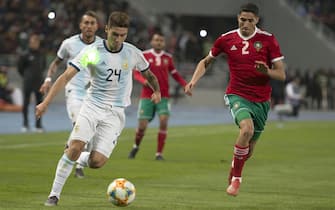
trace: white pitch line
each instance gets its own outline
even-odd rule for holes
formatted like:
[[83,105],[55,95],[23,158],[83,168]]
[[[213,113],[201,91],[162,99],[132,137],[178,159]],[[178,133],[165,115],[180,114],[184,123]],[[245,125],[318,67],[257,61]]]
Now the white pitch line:
[[29,148],[38,147],[49,146],[53,146],[62,145],[61,143],[57,142],[47,142],[43,143],[36,144],[29,143],[29,144],[27,143],[23,144],[7,145],[2,145],[0,146],[0,150],[12,149]]

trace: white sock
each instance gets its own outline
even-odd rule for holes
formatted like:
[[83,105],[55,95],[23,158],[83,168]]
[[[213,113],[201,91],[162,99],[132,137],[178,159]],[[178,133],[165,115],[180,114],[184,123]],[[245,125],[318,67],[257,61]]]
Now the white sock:
[[88,162],[90,154],[90,152],[89,152],[83,151],[85,152],[81,152],[81,153],[77,161],[76,161],[78,165],[82,166],[83,167],[87,167],[89,166]]
[[240,183],[242,183],[242,177],[234,177],[233,175],[232,180],[232,181],[237,180],[239,180]]
[[54,196],[55,196],[59,199],[63,187],[67,179],[71,173],[75,162],[70,160],[65,153],[64,153],[60,160],[59,161],[57,167],[53,184],[52,189],[50,193],[49,197]]
[[85,167],[77,163],[76,165],[76,169],[83,169]]

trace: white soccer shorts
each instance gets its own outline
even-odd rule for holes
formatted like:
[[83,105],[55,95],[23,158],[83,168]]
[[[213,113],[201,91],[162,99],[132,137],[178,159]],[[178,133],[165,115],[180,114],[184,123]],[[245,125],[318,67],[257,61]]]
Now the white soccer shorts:
[[88,102],[84,102],[78,116],[75,126],[74,126],[69,138],[69,141],[74,140],[78,140],[82,141],[86,143],[90,143],[92,147],[92,151],[96,151],[100,153],[109,158],[113,150],[117,143],[117,140],[123,129],[125,124],[125,117],[124,108],[118,107],[110,107],[110,106],[102,108]]
[[84,100],[85,95],[82,98],[78,97],[74,97],[76,91],[66,90],[65,97],[66,95],[66,105],[68,116],[72,123],[73,124],[75,123],[82,105]]

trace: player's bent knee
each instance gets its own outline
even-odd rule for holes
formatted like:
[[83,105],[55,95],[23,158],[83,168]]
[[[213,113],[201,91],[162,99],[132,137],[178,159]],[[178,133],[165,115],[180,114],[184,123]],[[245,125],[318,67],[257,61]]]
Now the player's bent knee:
[[254,131],[251,127],[243,127],[242,129],[241,127],[241,131],[240,134],[247,139],[251,139],[252,135],[253,137]]
[[71,148],[71,147],[67,149],[66,152],[67,155],[70,160],[74,161],[78,159],[80,155],[81,151],[80,150],[76,148]]
[[89,167],[93,169],[97,169],[102,167],[104,165],[97,161],[90,161],[89,163]]
[[93,169],[97,169],[102,167],[106,162],[107,161],[95,160],[90,160],[89,163],[89,167]]
[[70,160],[73,160],[74,161],[78,159],[81,153],[82,149],[82,145],[80,144],[70,144],[70,146],[65,150],[67,151],[65,151]]
[[100,153],[95,151],[94,151],[92,151],[89,161],[89,167],[93,169],[101,168],[107,161],[109,159]]

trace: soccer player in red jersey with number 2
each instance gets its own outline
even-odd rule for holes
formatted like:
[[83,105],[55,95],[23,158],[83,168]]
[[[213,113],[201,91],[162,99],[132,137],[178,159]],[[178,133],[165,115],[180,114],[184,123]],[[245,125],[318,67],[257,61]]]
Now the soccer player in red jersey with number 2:
[[270,103],[271,87],[269,83],[270,79],[274,79],[284,81],[286,77],[283,61],[284,57],[281,53],[279,45],[274,35],[260,29],[255,25],[259,22],[258,7],[252,3],[248,3],[241,6],[240,11],[237,17],[239,28],[228,32],[220,36],[214,43],[208,55],[199,62],[191,80],[185,87],[185,93],[192,96],[192,91],[198,81],[206,73],[206,68],[214,59],[222,53],[227,55],[230,73],[230,80],[226,91],[225,100],[229,107],[233,118],[239,129],[239,133],[234,148],[234,152],[231,169],[228,180],[229,185],[226,191],[230,196],[238,196],[240,185],[242,181],[242,171],[245,161],[251,156],[257,141],[264,129],[270,107]]
[[168,121],[170,113],[169,97],[169,73],[183,88],[187,83],[178,72],[175,67],[173,62],[172,55],[164,51],[165,45],[165,37],[160,31],[156,31],[151,38],[151,44],[152,48],[143,52],[144,57],[149,61],[152,73],[157,77],[160,87],[162,99],[160,103],[156,104],[151,102],[150,98],[152,91],[146,79],[140,74],[134,73],[134,78],[142,84],[143,84],[138,111],[139,124],[135,136],[135,142],[133,147],[129,154],[128,158],[132,159],[135,158],[149,122],[154,118],[156,112],[159,116],[159,131],[157,137],[157,141],[156,160],[164,160],[162,154],[167,134]]

